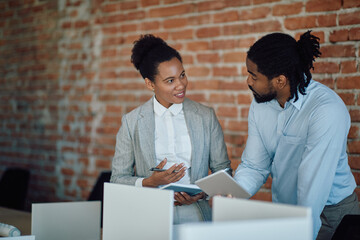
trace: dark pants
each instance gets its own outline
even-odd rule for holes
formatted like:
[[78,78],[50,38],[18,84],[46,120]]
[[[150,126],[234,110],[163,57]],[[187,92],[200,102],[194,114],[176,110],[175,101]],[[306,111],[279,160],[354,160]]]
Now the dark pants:
[[316,240],[331,240],[332,237],[337,227],[341,221],[344,216],[348,214],[360,214],[358,198],[355,192],[343,200],[337,204],[328,206],[325,207],[320,216],[322,223],[321,227]]

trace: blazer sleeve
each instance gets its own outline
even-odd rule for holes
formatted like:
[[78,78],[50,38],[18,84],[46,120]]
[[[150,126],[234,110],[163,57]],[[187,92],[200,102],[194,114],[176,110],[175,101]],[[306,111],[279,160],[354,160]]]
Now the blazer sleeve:
[[116,143],[115,152],[112,163],[112,173],[111,177],[110,182],[114,183],[118,183],[130,185],[134,185],[138,177],[135,177],[134,174],[135,158],[134,149],[132,145],[133,142],[128,120],[126,114],[122,119],[122,124],[117,134],[116,139]]
[[231,168],[230,165],[230,161],[227,152],[226,144],[225,144],[223,132],[221,126],[213,109],[211,107],[210,110],[210,130],[211,128],[210,137],[210,146],[209,148],[210,152],[210,156],[209,167],[212,173],[227,168]]

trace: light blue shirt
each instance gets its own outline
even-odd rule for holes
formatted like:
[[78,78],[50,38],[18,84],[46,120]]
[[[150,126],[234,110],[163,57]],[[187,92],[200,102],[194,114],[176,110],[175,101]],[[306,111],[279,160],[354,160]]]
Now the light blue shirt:
[[320,215],[326,205],[336,204],[354,192],[356,184],[349,165],[346,151],[348,134],[351,122],[348,110],[339,96],[329,88],[317,82],[312,80],[306,91],[306,96],[298,93],[299,99],[295,102],[287,101],[283,109],[276,100],[265,103],[257,103],[254,99],[250,107],[248,121],[248,137],[245,149],[242,156],[242,162],[238,167],[234,177],[239,184],[253,196],[265,182],[270,173],[272,177],[272,202],[283,203],[311,207],[312,211],[314,239],[315,239],[321,226]]

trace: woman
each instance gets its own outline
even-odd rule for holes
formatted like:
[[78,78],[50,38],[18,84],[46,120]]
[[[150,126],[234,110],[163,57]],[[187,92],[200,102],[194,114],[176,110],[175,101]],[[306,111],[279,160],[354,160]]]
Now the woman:
[[[180,54],[161,39],[152,35],[145,35],[135,42],[132,51],[131,61],[144,79],[147,88],[154,92],[154,96],[149,101],[122,117],[122,125],[117,135],[115,155],[113,160],[111,182],[146,187],[157,187],[175,182],[183,184],[193,184],[196,180],[207,176],[209,168],[213,172],[230,167],[222,130],[213,109],[190,100],[185,97],[188,82]],[[198,221],[211,220],[211,210],[206,199],[204,201],[204,192],[191,197],[183,192],[176,192],[174,197],[175,201],[174,213],[174,224]],[[149,170],[154,167],[167,170],[162,172]]]

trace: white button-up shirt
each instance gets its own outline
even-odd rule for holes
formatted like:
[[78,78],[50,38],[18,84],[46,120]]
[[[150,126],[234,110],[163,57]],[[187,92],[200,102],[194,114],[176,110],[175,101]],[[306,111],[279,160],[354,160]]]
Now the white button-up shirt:
[[[164,169],[168,169],[174,164],[184,163],[185,167],[189,169],[191,165],[191,150],[192,150],[190,138],[187,127],[183,110],[183,104],[174,104],[167,108],[163,107],[154,97],[155,127],[155,152],[157,165],[167,157],[167,163],[164,167]],[[187,169],[185,176],[177,182],[179,183],[184,184],[190,184],[190,171]],[[142,182],[143,178],[141,178],[136,181],[136,186],[142,186]]]

